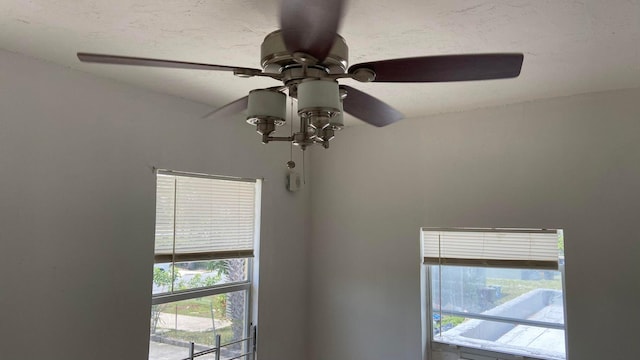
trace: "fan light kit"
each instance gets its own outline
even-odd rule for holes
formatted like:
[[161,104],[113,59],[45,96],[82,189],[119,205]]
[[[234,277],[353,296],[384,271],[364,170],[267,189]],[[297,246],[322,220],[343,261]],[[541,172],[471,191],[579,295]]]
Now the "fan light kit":
[[[261,69],[166,60],[86,53],[77,53],[79,60],[84,62],[206,70],[229,71],[240,77],[269,77],[283,83],[278,86],[250,91],[248,95],[216,110],[211,116],[218,118],[225,117],[247,110],[247,123],[255,126],[264,143],[275,141],[287,141],[304,149],[313,144],[320,144],[327,149],[337,130],[344,128],[344,112],[375,126],[386,126],[402,119],[402,114],[382,101],[355,88],[337,83],[341,79],[352,79],[362,82],[448,82],[514,78],[520,74],[523,58],[521,53],[503,53],[429,56],[376,61],[348,66],[348,47],[345,40],[337,32],[344,8],[344,0],[283,0],[280,15],[281,29],[266,35],[261,47]],[[298,102],[299,127],[297,132],[285,137],[272,135],[277,127],[286,124],[286,93]]]

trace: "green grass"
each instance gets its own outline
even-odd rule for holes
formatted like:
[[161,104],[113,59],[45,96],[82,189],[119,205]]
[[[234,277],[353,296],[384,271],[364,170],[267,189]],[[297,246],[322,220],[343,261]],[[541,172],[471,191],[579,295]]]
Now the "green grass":
[[227,300],[225,299],[213,299],[209,296],[204,298],[190,299],[181,301],[173,304],[169,304],[160,311],[167,313],[183,315],[199,317],[211,318],[211,314],[212,300],[213,302],[214,314],[217,319],[220,319],[224,313],[224,303],[220,303],[220,300]]
[[[215,336],[213,331],[197,332],[192,331],[176,330],[169,330],[162,334],[163,337],[186,341],[195,343],[212,347],[215,346]],[[221,342],[223,345],[233,340],[233,335],[231,327],[228,327],[217,330],[217,334],[221,336]]]
[[443,327],[449,324],[453,325],[454,327],[460,324],[465,321],[464,317],[453,316],[449,315],[444,315],[441,320],[441,324]]
[[496,301],[496,305],[502,304],[530,291],[538,288],[562,290],[561,279],[545,280],[531,280],[509,279],[498,279],[488,278],[486,282],[488,285],[501,286],[502,297]]

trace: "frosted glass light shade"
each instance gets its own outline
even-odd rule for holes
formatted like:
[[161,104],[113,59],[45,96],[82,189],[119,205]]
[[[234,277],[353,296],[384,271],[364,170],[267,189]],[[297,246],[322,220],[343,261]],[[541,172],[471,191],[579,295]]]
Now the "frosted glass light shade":
[[331,118],[330,121],[330,125],[333,131],[334,130],[341,130],[344,126],[344,125],[343,104],[341,100],[339,103],[339,113]]
[[279,125],[285,122],[286,114],[286,95],[280,92],[263,89],[258,89],[250,92],[248,102],[247,121],[254,124],[256,120],[265,119],[273,120]]
[[308,81],[304,81],[298,85],[298,114],[316,110],[321,110],[335,112],[340,112],[340,103],[338,83],[332,80],[312,80]]

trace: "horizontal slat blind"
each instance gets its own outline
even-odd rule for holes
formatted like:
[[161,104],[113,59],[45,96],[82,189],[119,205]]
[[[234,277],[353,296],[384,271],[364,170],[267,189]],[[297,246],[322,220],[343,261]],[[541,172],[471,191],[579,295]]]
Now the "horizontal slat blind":
[[558,246],[558,233],[554,230],[491,230],[487,231],[470,229],[452,230],[444,230],[422,229],[423,255],[424,264],[441,265],[483,266],[519,268],[557,269],[559,253]]
[[222,258],[253,256],[255,213],[255,183],[251,182],[162,174],[157,175],[156,226],[155,253],[157,262],[187,261]]

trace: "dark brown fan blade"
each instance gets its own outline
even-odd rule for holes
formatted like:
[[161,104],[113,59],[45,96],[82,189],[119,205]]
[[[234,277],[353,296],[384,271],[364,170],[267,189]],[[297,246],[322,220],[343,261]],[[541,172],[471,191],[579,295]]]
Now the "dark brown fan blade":
[[370,62],[353,65],[349,69],[349,73],[353,73],[358,69],[364,68],[372,70],[376,73],[375,82],[446,82],[513,78],[519,76],[523,60],[523,54],[513,53],[505,53],[501,54],[478,54],[433,56],[397,59]]
[[403,115],[399,112],[387,104],[370,95],[349,86],[341,85],[340,88],[345,90],[347,94],[343,101],[343,107],[344,111],[368,123],[378,127],[389,125],[402,119]]
[[308,54],[320,61],[325,59],[332,47],[334,42],[342,15],[344,0],[283,0],[281,9],[280,22],[284,42],[288,51],[292,54],[295,52],[300,52]]
[[256,69],[208,64],[186,62],[167,60],[132,57],[100,54],[84,53],[77,53],[78,59],[83,62],[128,65],[156,67],[190,69],[207,70],[213,70],[230,71],[241,70],[260,73],[262,70]]
[[203,116],[203,118],[208,118],[219,119],[237,114],[247,109],[248,105],[248,95],[243,97],[225,105]]

